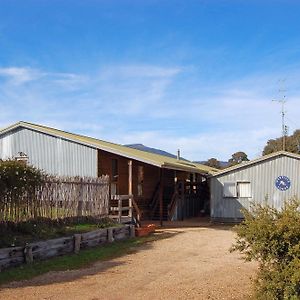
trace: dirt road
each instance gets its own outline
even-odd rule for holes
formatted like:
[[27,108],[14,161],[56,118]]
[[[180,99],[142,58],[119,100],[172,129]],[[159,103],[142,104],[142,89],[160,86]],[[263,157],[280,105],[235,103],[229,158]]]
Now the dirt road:
[[238,254],[228,252],[234,238],[234,233],[226,227],[191,227],[189,228],[178,228],[164,229],[164,232],[168,233],[170,237],[144,245],[135,253],[104,262],[99,262],[88,268],[74,271],[52,272],[36,278],[32,280],[15,283],[2,287],[0,293],[0,299],[6,300],[13,299],[31,300],[38,299],[85,299],[94,300],[111,299],[115,300],[126,299],[247,299],[250,292],[250,276],[255,274],[256,265],[252,263],[246,263],[241,260]]

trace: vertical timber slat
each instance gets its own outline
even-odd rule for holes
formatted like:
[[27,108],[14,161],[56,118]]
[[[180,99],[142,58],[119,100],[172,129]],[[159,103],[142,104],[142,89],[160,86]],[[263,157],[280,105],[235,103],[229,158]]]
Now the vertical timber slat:
[[128,165],[128,186],[129,202],[129,214],[128,214],[131,219],[132,219],[132,208],[133,210],[132,205],[132,199],[133,195],[132,188],[132,160],[129,160]]

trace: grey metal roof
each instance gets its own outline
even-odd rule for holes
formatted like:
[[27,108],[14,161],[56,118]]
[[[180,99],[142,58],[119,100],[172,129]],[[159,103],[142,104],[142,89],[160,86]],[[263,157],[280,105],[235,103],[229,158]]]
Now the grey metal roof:
[[227,168],[211,175],[210,177],[217,177],[224,174],[243,168],[247,168],[255,164],[263,162],[266,160],[276,157],[281,156],[286,156],[297,159],[300,159],[300,155],[298,154],[293,153],[285,151],[278,151],[261,157],[250,161],[241,163],[237,165],[230,167]]

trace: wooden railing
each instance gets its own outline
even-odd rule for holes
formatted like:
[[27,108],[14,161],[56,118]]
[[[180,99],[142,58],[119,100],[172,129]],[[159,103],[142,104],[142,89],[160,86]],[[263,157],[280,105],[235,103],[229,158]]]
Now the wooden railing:
[[[136,220],[137,226],[139,227],[141,226],[142,212],[134,199],[133,195],[115,195],[111,197],[110,216],[111,218],[116,219],[120,223],[128,222],[132,222],[134,217]],[[125,214],[123,213],[127,211],[129,213]],[[123,201],[127,204],[123,205]]]
[[[132,220],[133,212],[133,205],[132,207],[133,201],[133,196],[131,195],[113,195],[115,196],[111,196],[110,215],[111,218],[117,219],[119,223],[126,222],[128,222]],[[123,201],[126,201],[126,205],[128,202],[128,205],[124,206],[123,205]],[[125,214],[124,213],[122,213],[127,211],[129,213]]]
[[178,181],[175,185],[175,189],[171,199],[170,205],[169,203],[168,208],[168,219],[171,220],[172,220],[173,217],[176,209],[179,205],[180,207],[184,201],[185,195],[185,186],[184,181]]
[[132,196],[132,204],[136,214],[136,219],[137,227],[141,227],[141,224],[142,212],[139,208],[136,202]]
[[176,188],[172,196],[170,204],[168,206],[168,220],[170,220],[171,221],[174,214],[175,210],[177,206],[178,194],[177,190]]

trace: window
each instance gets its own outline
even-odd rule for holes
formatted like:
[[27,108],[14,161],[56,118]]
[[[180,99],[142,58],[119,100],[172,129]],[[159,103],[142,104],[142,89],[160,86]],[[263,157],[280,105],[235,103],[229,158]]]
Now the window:
[[225,182],[223,186],[223,197],[237,197],[237,192],[236,183],[234,182]]
[[118,177],[118,160],[116,159],[112,159],[112,180],[113,182],[117,181]]
[[138,196],[143,196],[143,190],[144,174],[144,167],[142,166],[138,166],[138,188],[137,186],[138,190]]
[[248,198],[252,197],[251,188],[251,183],[249,182],[245,182],[242,181],[238,182],[225,182],[223,186],[223,197],[232,198],[237,198],[235,197],[242,198]]
[[118,191],[118,160],[116,159],[112,159],[112,163],[111,182],[111,196],[117,195]]
[[250,182],[237,182],[237,189],[238,197],[241,198],[248,198],[252,197],[251,192],[251,186]]

